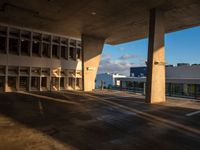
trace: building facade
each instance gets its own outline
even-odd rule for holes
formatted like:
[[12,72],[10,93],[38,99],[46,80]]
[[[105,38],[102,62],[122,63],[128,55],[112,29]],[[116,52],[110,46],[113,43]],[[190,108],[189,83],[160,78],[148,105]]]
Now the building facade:
[[105,88],[111,88],[115,86],[120,86],[120,81],[115,79],[119,78],[123,78],[127,76],[115,73],[100,73],[102,74],[97,74],[95,84],[95,88],[101,88],[103,86]]
[[42,91],[51,90],[55,91],[64,90],[78,90],[82,89],[82,56],[81,52],[82,50],[81,43],[80,39],[52,34],[50,33],[40,31],[1,24],[0,25],[0,91],[6,91],[4,92],[15,91]]
[[144,67],[131,67],[130,70],[130,77],[146,77],[147,67],[143,66]]
[[[166,66],[166,95],[170,96],[174,96],[192,98],[200,99],[200,65],[196,64],[190,65],[191,64],[180,63],[182,64],[177,64],[177,66],[171,66],[173,65]],[[135,77],[131,77],[123,78],[119,78],[120,82],[120,86],[122,90],[128,90],[145,94],[146,82],[146,78],[145,76],[141,77],[140,76]],[[134,68],[139,75],[140,70],[141,69],[137,70],[138,67]],[[143,75],[143,70],[142,73]]]

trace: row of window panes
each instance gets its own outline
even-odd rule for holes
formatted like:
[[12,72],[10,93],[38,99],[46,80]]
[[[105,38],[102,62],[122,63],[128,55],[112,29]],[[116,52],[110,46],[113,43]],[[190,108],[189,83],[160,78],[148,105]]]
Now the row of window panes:
[[[68,40],[70,39],[62,38],[57,36],[53,36],[52,39],[53,44],[52,45],[52,57],[56,58],[60,58],[59,53],[60,50],[61,52],[61,58],[67,59],[68,57],[68,46],[70,47],[69,58],[76,59],[76,58],[81,59],[81,52],[80,54],[81,46],[81,42],[73,39]],[[17,29],[11,28],[10,27],[9,36],[9,53],[14,54],[19,54],[19,47],[21,47],[21,54],[24,55],[30,55],[31,42],[31,32],[29,31],[21,31]],[[51,37],[52,36],[39,33],[33,33],[32,36],[33,40],[32,45],[32,52],[33,56],[39,56],[50,57],[51,41]],[[6,43],[7,27],[0,26],[0,53],[6,53]],[[19,39],[19,38],[21,35],[21,43]],[[77,47],[77,51],[76,53],[76,49]]]
[[[22,39],[20,44],[19,39],[11,38],[9,40],[9,53],[12,54],[19,54],[19,44],[21,47],[21,55],[30,55],[30,40],[24,39],[23,41]],[[32,52],[33,56],[39,56],[41,55],[45,57],[50,57],[50,53],[51,47],[50,43],[45,43],[44,41],[41,45],[41,42],[35,41],[33,41],[32,44]],[[68,57],[68,47],[63,45],[52,44],[52,57],[56,58],[60,58],[59,53],[60,51],[61,55],[61,58],[67,59]],[[81,48],[70,47],[69,50],[69,58],[76,59],[81,59]],[[0,52],[2,53],[6,53],[6,37],[0,37]],[[42,48],[42,52],[40,55],[40,51]]]
[[[30,69],[29,67],[23,67],[9,66],[8,69],[8,74],[19,75],[17,74],[25,75],[29,75],[30,72],[31,71],[32,76],[33,75],[45,75],[49,76],[50,74],[50,68],[46,68],[32,67],[31,70]],[[73,70],[63,69],[65,70],[61,70],[58,74],[63,75],[61,76],[66,76],[70,75],[69,76],[73,75],[78,74],[81,76],[82,75],[80,69],[79,71]],[[6,73],[6,66],[0,66],[0,74],[1,74],[5,75]]]

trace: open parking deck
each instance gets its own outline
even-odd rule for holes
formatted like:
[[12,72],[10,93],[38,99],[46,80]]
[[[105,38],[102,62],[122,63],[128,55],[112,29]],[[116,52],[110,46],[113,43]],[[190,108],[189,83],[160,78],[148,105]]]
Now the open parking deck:
[[17,150],[46,149],[87,150],[138,150],[169,150],[173,149],[180,150],[200,150],[200,103],[196,101],[186,100],[168,99],[166,103],[156,104],[152,105],[144,103],[143,96],[114,91],[96,91],[88,93],[67,91],[65,92],[35,92],[29,93],[25,92],[11,93],[0,93],[0,150],[8,150],[13,149]]

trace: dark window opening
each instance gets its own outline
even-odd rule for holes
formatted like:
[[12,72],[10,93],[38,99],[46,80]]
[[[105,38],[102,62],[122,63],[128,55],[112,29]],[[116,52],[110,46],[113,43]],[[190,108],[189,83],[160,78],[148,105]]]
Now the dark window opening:
[[74,52],[75,54],[75,48],[71,47],[70,46],[70,51],[69,56],[71,59],[75,59]]
[[81,41],[77,41],[77,46],[80,47],[81,47]]
[[39,68],[32,68],[31,71],[32,75],[40,75],[41,73],[41,69]]
[[16,67],[12,67],[12,66],[8,68],[8,74],[14,75],[18,75],[18,68]]
[[68,39],[61,39],[61,44],[68,45]]
[[65,59],[67,59],[67,54],[68,50],[67,47],[63,46],[61,46],[61,57]]
[[52,57],[57,58],[59,58],[58,51],[59,53],[59,46],[57,45],[53,45],[52,50]]
[[8,87],[12,89],[16,89],[16,77],[8,77],[8,84],[7,82]]
[[40,42],[41,38],[41,34],[37,33],[33,33],[33,39],[35,40],[39,40]]
[[51,85],[52,87],[57,89],[57,88],[59,85],[59,78],[55,77],[52,77],[51,81]]
[[42,77],[41,80],[41,87],[45,87],[46,89],[47,85],[47,77]]
[[29,68],[25,67],[20,67],[20,75],[29,75]]
[[28,40],[21,40],[21,54],[24,55],[29,55],[30,47],[30,41]]
[[6,37],[0,37],[0,53],[6,53]]
[[1,26],[0,27],[0,34],[2,35],[6,35],[7,33],[7,27]]
[[18,54],[18,48],[19,40],[18,39],[10,38],[9,41],[9,53],[14,54]]
[[49,35],[43,35],[43,41],[50,42],[51,40],[51,36]]
[[73,85],[73,78],[71,77],[69,77],[69,82],[68,84],[71,88]]
[[80,78],[76,78],[76,86],[78,86],[79,88],[80,84]]
[[4,77],[0,77],[0,91],[4,91],[5,82],[5,78]]
[[31,77],[31,87],[34,88],[39,88],[39,83],[40,83],[39,79],[41,78],[38,77]]
[[76,41],[74,40],[70,40],[70,46],[76,46]]
[[53,37],[53,42],[56,43],[60,43],[60,38],[58,37]]
[[19,84],[20,90],[27,90],[28,88],[28,77],[20,77],[20,80]]
[[22,39],[23,38],[30,39],[30,35],[31,35],[29,31],[22,31],[21,34]]
[[40,54],[40,42],[36,41],[33,41],[32,44],[32,54],[35,55],[39,56]]
[[50,44],[44,43],[43,44],[42,55],[45,57],[50,57]]
[[42,75],[47,76],[51,75],[50,74],[50,70],[47,68],[43,68],[42,71]]
[[17,29],[10,29],[9,35],[12,37],[17,37],[18,39],[19,35],[19,30]]
[[5,73],[5,66],[0,66],[0,74],[1,74],[5,75],[6,71]]
[[60,87],[62,88],[66,87],[64,85],[64,77],[61,77],[60,80]]
[[77,48],[76,55],[77,59],[81,59],[81,49],[79,48]]

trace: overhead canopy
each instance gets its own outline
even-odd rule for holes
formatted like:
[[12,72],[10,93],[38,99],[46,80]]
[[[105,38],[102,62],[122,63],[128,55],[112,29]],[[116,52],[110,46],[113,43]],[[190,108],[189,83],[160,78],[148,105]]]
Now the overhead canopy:
[[152,8],[157,7],[161,9],[165,12],[165,22],[166,32],[170,32],[199,25],[200,25],[200,0],[0,0],[0,18],[1,22],[9,24],[51,32],[70,36],[80,38],[82,33],[98,37],[106,38],[106,42],[110,44],[117,44],[147,37],[148,33],[149,10]]

